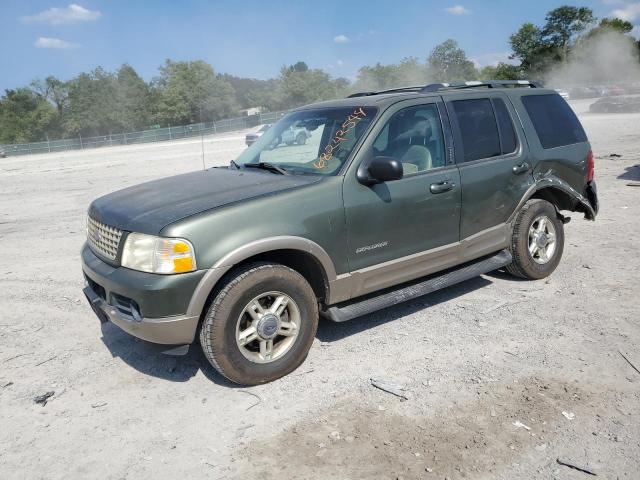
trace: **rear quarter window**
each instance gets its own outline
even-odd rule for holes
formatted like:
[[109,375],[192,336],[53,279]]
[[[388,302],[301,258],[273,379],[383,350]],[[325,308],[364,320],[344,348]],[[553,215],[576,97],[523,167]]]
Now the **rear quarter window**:
[[544,94],[542,95],[529,95],[521,97],[522,102],[533,124],[542,146],[546,149],[575,144],[588,141],[586,135],[577,117],[566,101],[556,94]]

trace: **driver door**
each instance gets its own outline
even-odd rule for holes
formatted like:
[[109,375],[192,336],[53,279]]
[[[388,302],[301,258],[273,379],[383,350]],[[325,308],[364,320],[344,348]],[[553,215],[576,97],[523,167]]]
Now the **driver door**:
[[[450,261],[459,238],[461,199],[460,176],[454,161],[448,120],[444,106],[439,99],[427,100],[399,102],[387,110],[372,131],[346,175],[343,187],[348,239],[348,257],[352,289],[350,297],[354,297],[432,273]],[[402,163],[404,173],[402,179],[366,186],[357,181],[356,172],[375,156],[392,156]]]

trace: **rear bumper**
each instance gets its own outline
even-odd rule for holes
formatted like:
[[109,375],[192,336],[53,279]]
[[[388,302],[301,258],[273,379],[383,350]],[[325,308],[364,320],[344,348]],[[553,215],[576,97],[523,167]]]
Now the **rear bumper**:
[[593,210],[593,220],[597,214],[599,210],[599,203],[597,193],[597,189],[596,182],[592,181],[587,184],[586,191],[586,195],[590,205]]
[[82,251],[82,267],[86,282],[86,286],[83,291],[93,310],[102,322],[110,321],[132,335],[151,342],[162,344],[184,344],[191,343],[195,337],[199,316],[187,315],[188,305],[195,289],[205,272],[199,271],[176,275],[159,275],[112,267],[101,260],[85,245]]

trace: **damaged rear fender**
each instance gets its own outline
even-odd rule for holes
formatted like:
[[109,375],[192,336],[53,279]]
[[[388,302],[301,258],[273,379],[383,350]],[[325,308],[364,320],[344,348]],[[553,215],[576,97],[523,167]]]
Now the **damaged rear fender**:
[[553,204],[559,211],[564,210],[583,213],[586,220],[595,220],[598,209],[598,205],[595,186],[595,182],[591,182],[587,187],[587,194],[590,198],[586,197],[558,177],[550,175],[540,179],[529,188],[510,217],[509,221],[511,221],[524,204],[530,199],[537,198],[546,200]]

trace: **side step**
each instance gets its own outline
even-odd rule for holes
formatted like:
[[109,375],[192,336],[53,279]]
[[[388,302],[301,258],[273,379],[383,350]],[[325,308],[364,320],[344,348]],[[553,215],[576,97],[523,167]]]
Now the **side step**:
[[512,261],[512,254],[507,250],[503,250],[493,255],[482,258],[436,275],[430,277],[424,281],[394,290],[385,292],[373,297],[340,306],[332,306],[322,312],[329,320],[336,322],[344,322],[402,302],[422,296],[455,284],[465,281],[509,265]]

